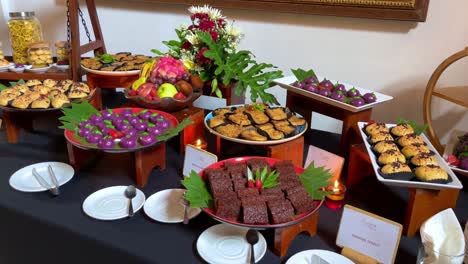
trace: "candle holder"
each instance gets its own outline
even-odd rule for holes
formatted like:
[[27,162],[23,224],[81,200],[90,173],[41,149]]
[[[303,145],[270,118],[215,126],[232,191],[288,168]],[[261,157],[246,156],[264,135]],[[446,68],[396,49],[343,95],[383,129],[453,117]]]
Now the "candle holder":
[[343,206],[344,202],[345,195],[347,190],[345,185],[341,184],[337,181],[334,182],[336,183],[332,186],[328,186],[325,190],[331,192],[331,194],[327,195],[325,199],[325,204],[329,209],[336,210],[340,209]]
[[207,144],[205,140],[201,138],[198,139],[194,141],[193,146],[197,148],[202,150],[206,150],[207,148]]

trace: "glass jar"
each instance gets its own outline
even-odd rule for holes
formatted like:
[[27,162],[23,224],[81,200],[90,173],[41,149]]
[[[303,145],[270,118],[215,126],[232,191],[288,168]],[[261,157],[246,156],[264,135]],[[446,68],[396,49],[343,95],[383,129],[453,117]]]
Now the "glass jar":
[[58,65],[69,65],[69,47],[68,42],[64,41],[60,41],[55,43],[56,50],[57,64]]
[[14,63],[19,64],[26,64],[28,56],[28,46],[33,43],[43,40],[41,25],[39,21],[35,16],[35,12],[13,12],[9,13],[10,19],[8,22],[10,37],[13,53],[13,59]]
[[32,65],[32,68],[42,68],[47,67],[51,64],[53,63],[52,58],[52,54],[48,43],[44,42],[39,42],[31,44],[30,43],[28,50],[28,63]]

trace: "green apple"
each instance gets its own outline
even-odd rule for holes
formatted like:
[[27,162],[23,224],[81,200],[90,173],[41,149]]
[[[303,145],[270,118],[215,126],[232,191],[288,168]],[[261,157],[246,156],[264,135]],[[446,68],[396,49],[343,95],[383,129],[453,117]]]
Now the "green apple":
[[178,91],[174,85],[170,83],[163,83],[158,89],[158,95],[160,98],[169,97],[173,97],[176,93],[177,95]]

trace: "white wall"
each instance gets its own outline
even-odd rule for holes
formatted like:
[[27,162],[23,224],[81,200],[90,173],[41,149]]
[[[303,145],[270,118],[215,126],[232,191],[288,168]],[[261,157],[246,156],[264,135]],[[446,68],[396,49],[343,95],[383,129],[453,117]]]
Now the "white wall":
[[[374,119],[392,123],[399,116],[422,122],[422,99],[427,82],[432,72],[446,57],[468,45],[468,23],[466,16],[468,0],[431,0],[426,23],[345,18],[253,11],[231,10],[223,10],[224,14],[235,21],[242,28],[246,36],[240,47],[252,50],[257,56],[257,60],[270,62],[278,66],[288,74],[290,68],[313,68],[321,75],[391,95],[395,97],[393,101],[378,107],[374,111]],[[182,23],[190,23],[185,6],[165,5],[132,1],[97,0],[98,10],[104,35],[109,52],[126,51],[149,54],[151,48],[164,49],[160,41],[176,37],[173,29]],[[35,10],[43,25],[45,38],[52,43],[66,38],[65,15],[65,0],[1,0],[3,12]],[[455,125],[468,131],[468,117],[466,109],[455,107],[448,103],[434,100],[434,119],[436,119],[436,129],[443,135]],[[468,84],[468,58],[450,68],[439,83],[443,85]],[[314,126],[327,130],[336,130],[337,122],[320,119]],[[8,32],[5,23],[0,28],[0,39],[4,42],[5,53],[9,53]],[[279,88],[274,89],[281,103],[285,102],[285,92]]]

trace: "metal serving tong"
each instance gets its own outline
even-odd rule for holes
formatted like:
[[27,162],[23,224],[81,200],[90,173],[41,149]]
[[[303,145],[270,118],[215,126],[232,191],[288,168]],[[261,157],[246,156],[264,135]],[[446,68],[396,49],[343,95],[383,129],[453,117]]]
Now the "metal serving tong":
[[49,190],[52,195],[57,196],[60,194],[59,188],[59,184],[54,172],[51,166],[49,164],[48,166],[48,170],[49,176],[52,182],[53,186],[52,186],[46,181],[42,177],[37,171],[34,167],[32,170],[32,173],[35,178],[40,185],[45,188]]

